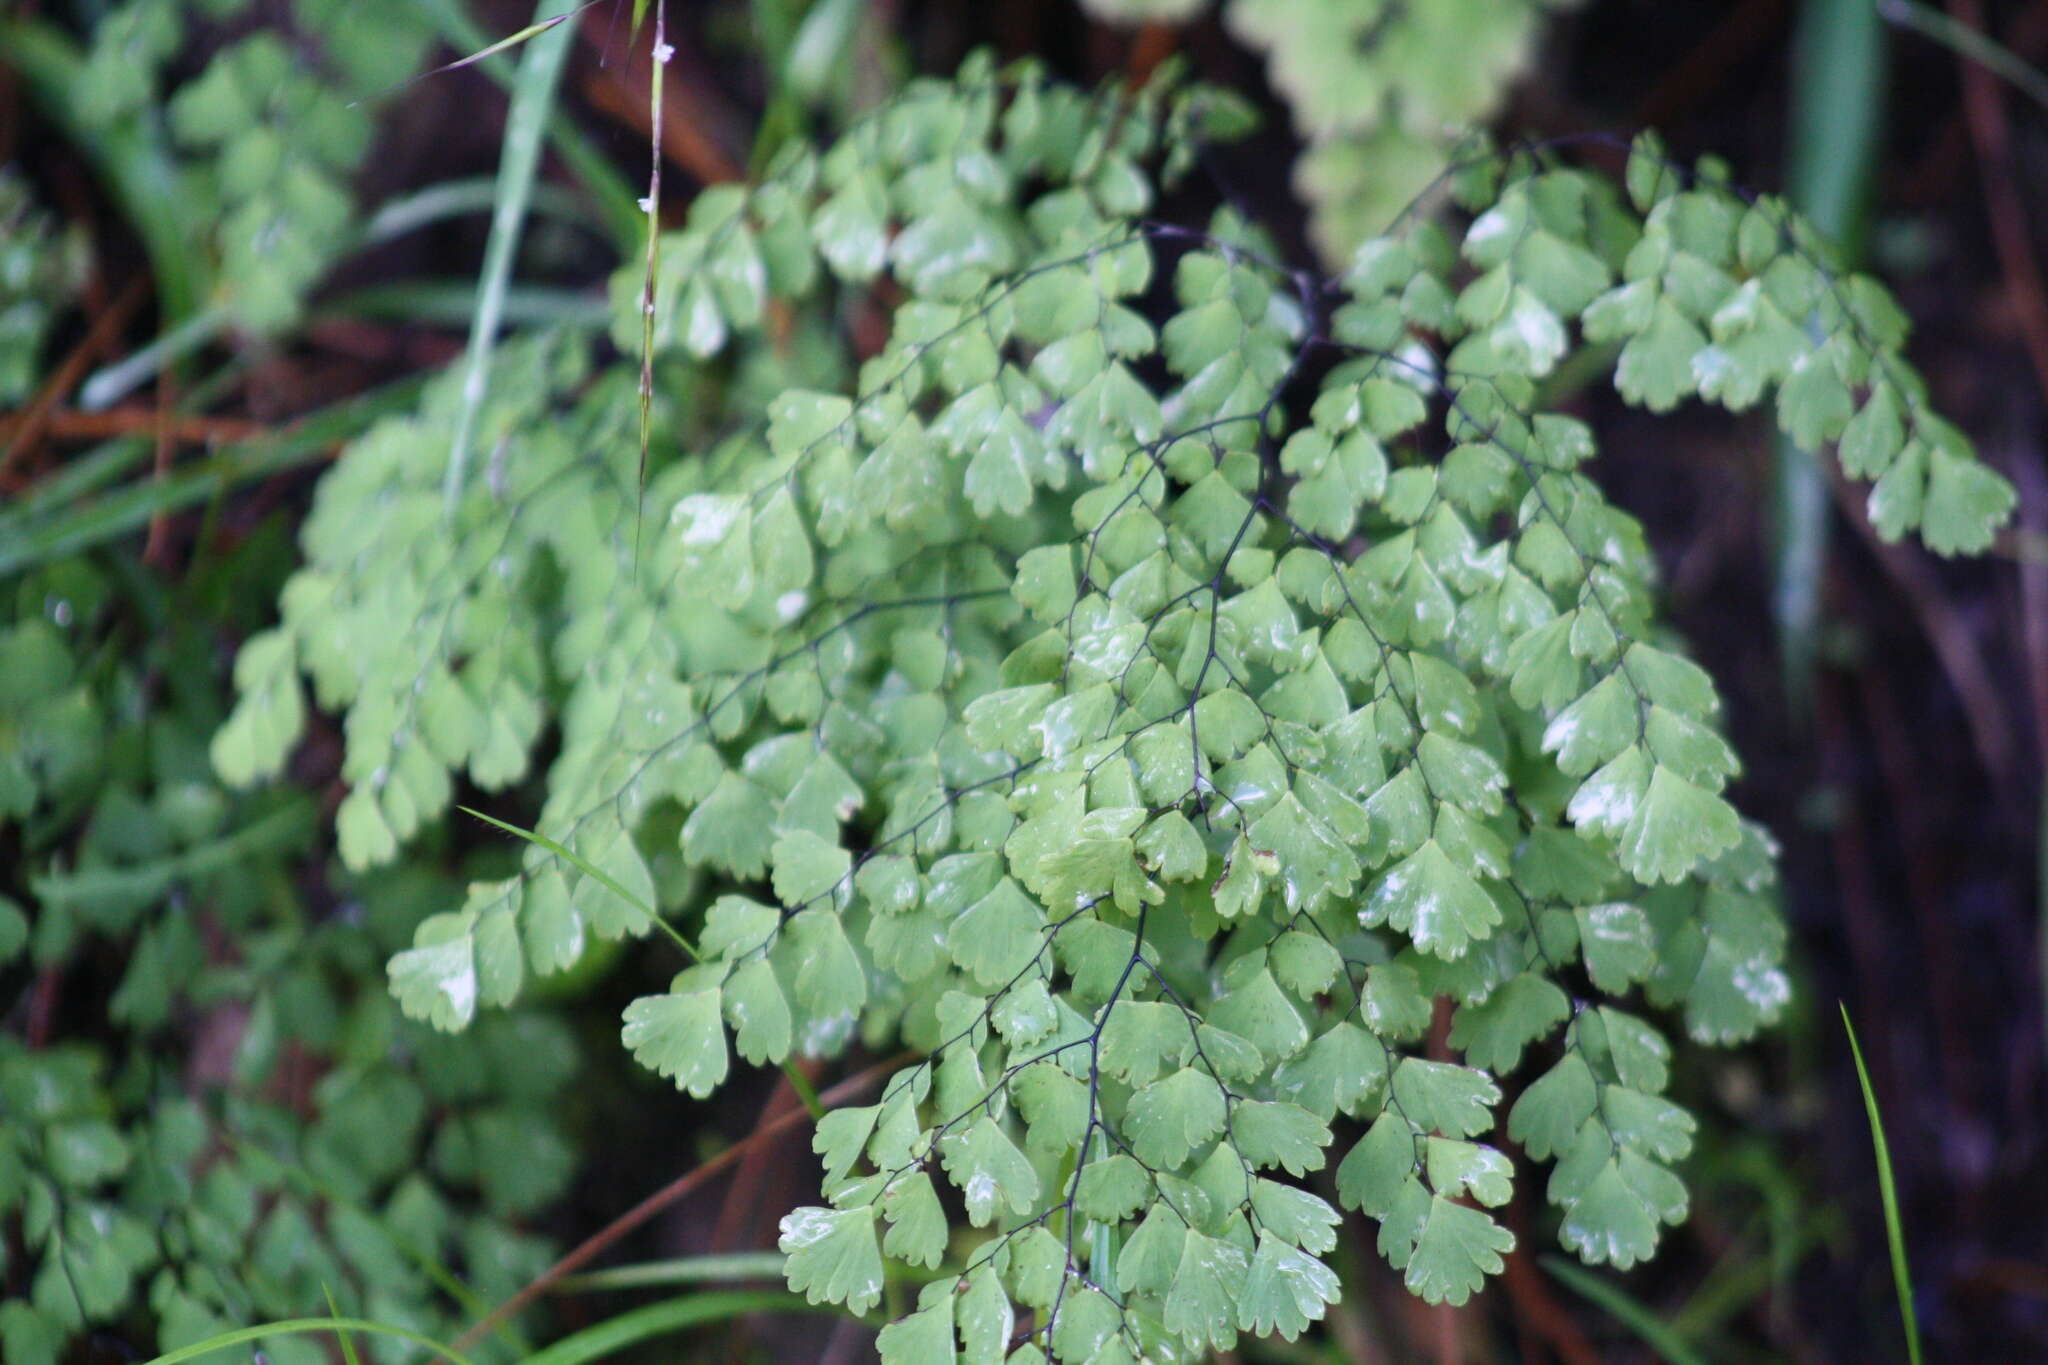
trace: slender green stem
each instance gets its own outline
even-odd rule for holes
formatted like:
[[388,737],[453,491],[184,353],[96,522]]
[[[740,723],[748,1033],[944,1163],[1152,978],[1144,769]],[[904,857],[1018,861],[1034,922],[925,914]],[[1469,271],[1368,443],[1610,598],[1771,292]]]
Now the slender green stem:
[[[642,350],[639,387],[639,460],[635,497],[634,561],[637,568],[644,517],[643,501],[651,443],[651,417],[653,386],[653,358],[660,252],[660,210],[663,158],[661,138],[665,69],[674,52],[666,41],[665,0],[655,0],[653,47],[650,67],[650,164],[648,194],[640,203],[645,215],[645,260],[643,286],[640,302],[642,317]],[[636,26],[640,14],[636,7]]]
[[174,882],[227,867],[262,851],[290,846],[305,839],[315,825],[312,803],[300,800],[282,807],[229,834],[152,862],[114,867],[90,866],[72,873],[31,877],[30,884],[38,900],[47,907],[79,902],[104,901],[122,897],[159,895]]

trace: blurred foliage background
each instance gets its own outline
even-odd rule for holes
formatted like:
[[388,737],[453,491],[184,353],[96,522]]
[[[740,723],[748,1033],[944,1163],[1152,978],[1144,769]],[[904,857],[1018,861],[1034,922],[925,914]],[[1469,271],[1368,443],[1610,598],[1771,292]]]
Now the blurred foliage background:
[[[280,789],[230,794],[207,762],[238,643],[267,622],[322,460],[462,355],[484,262],[514,53],[421,76],[529,23],[530,8],[497,0],[11,0],[0,20],[0,1216],[0,1355],[19,1363],[135,1360],[259,1317],[341,1312],[451,1335],[637,1202],[799,1108],[782,1077],[755,1075],[699,1105],[634,1072],[614,1041],[618,1007],[645,983],[596,962],[458,1040],[403,1021],[382,978],[421,906],[515,863],[517,851],[479,825],[444,828],[397,871],[351,878],[333,856],[341,737],[317,718]],[[2048,56],[2048,4],[1845,0],[1609,0],[1421,5],[1413,36],[1368,5],[1014,0],[999,7],[910,0],[671,0],[659,146],[678,218],[696,189],[745,177],[785,141],[838,127],[914,72],[947,71],[978,44],[1090,83],[1175,60],[1257,98],[1262,131],[1207,160],[1184,193],[1195,210],[1234,202],[1306,264],[1333,257],[1431,181],[1468,120],[1533,140],[1661,128],[1678,154],[1718,153],[1742,183],[1785,191],[1900,293],[1934,394],[2021,491],[2021,516],[1988,562],[1951,565],[1876,543],[1857,501],[1752,424],[1701,412],[1656,425],[1592,384],[1575,401],[1608,434],[1607,486],[1649,525],[1674,615],[1730,697],[1732,738],[1750,762],[1736,799],[1785,841],[1799,996],[1792,1025],[1758,1047],[1693,1063],[1681,1083],[1704,1125],[1692,1217],[1652,1267],[1590,1284],[1525,1244],[1500,1284],[1456,1311],[1411,1302],[1368,1250],[1339,1256],[1352,1291],[1320,1338],[1246,1359],[1816,1361],[1901,1357],[1869,1132],[1835,1001],[1856,1017],[1892,1142],[1921,1326],[1937,1358],[2023,1359],[2048,1350],[2043,962],[2043,757],[2048,741],[2048,469],[2042,460],[2048,309],[2040,268],[2048,126],[2032,64]],[[577,12],[522,248],[500,301],[506,325],[603,320],[606,278],[637,251],[651,64],[623,0]],[[818,1174],[801,1128],[784,1122],[603,1252],[612,1264],[689,1259],[684,1276],[778,1286],[757,1253]],[[730,1291],[679,1349],[701,1359],[864,1360],[867,1331],[757,1310],[780,1299]],[[617,1274],[561,1285],[521,1326],[544,1339],[638,1310],[650,1291]],[[1356,89],[1317,59],[1333,43],[1412,41],[1384,89]],[[331,1337],[270,1342],[271,1359],[336,1359]],[[363,1339],[380,1360],[408,1358],[401,1342]]]

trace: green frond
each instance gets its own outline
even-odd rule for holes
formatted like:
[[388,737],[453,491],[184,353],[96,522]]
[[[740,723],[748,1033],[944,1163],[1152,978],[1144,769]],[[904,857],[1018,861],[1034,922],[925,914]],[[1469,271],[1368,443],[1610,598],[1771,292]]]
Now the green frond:
[[[1619,392],[1657,412],[1687,399],[1770,410],[1797,439],[1836,444],[1884,529],[1948,554],[1985,546],[2012,495],[1926,403],[1895,307],[1788,211],[1638,145],[1621,186],[1547,156],[1499,157],[1459,178],[1459,206],[1364,243],[1335,280],[1286,267],[1260,231],[1224,212],[1204,229],[1152,222],[1156,166],[1174,160],[1199,89],[1086,95],[977,58],[953,81],[919,81],[822,152],[790,146],[758,187],[706,192],[660,253],[649,480],[638,487],[639,268],[617,277],[611,366],[576,334],[529,334],[502,346],[449,517],[440,490],[463,397],[452,381],[351,447],[323,480],[277,628],[247,645],[215,764],[241,781],[277,772],[313,704],[344,716],[341,858],[358,872],[384,865],[448,808],[458,776],[493,791],[521,781],[549,739],[544,805],[519,866],[428,918],[391,968],[400,1007],[440,1028],[464,1028],[607,938],[647,935],[650,905],[683,921],[702,958],[626,1011],[622,1039],[645,1064],[702,1096],[733,1066],[901,1040],[925,1053],[871,1105],[832,1112],[818,1130],[824,1189],[781,1226],[792,1288],[863,1314],[880,1301],[888,1262],[947,1271],[881,1339],[884,1358],[1002,1359],[1021,1340],[1059,1360],[1156,1360],[1307,1327],[1335,1297],[1328,1204],[1298,1181],[1332,1163],[1340,1201],[1378,1220],[1380,1251],[1425,1300],[1462,1304],[1516,1245],[1491,1213],[1526,1178],[1493,1143],[1503,1128],[1547,1174],[1564,1245],[1589,1264],[1635,1265],[1685,1213],[1694,1118],[1667,1099],[1674,1026],[1699,1044],[1735,1043],[1776,1020],[1789,998],[1770,838],[1736,814],[1715,686],[1662,624],[1643,529],[1595,481],[1593,432],[1540,402],[1541,381],[1591,342],[1617,343]],[[854,364],[833,330],[846,309],[890,299],[888,337]],[[1453,1002],[1452,1061],[1421,1055],[1437,998]],[[949,1228],[938,1182],[954,1185],[968,1226]]]

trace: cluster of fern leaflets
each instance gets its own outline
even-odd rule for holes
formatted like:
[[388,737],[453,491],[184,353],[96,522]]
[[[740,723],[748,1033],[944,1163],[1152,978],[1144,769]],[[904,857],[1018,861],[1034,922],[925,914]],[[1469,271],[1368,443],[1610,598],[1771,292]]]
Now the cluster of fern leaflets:
[[[159,252],[158,268],[174,295],[189,280],[203,296],[170,300],[178,307],[215,306],[239,328],[259,334],[275,333],[298,319],[307,294],[357,236],[354,198],[348,182],[369,149],[374,111],[365,103],[416,70],[432,32],[422,16],[401,7],[382,7],[374,23],[361,22],[349,0],[293,0],[286,23],[249,30],[250,0],[124,0],[97,21],[67,89],[77,92],[71,118],[87,136],[105,146],[142,148],[148,186],[156,221],[178,239]],[[202,38],[209,44],[209,58],[192,78],[166,91],[166,72]],[[25,21],[11,40],[61,52],[69,43]],[[185,196],[210,210],[202,216],[184,205]]]
[[[448,1329],[476,1305],[445,1301],[450,1289],[504,1295],[547,1262],[549,1247],[518,1224],[566,1186],[575,1157],[552,1104],[577,1068],[578,1053],[563,1021],[535,1011],[501,1012],[461,1039],[407,1021],[377,981],[380,958],[406,937],[420,900],[448,884],[419,868],[346,884],[346,907],[318,916],[299,893],[297,875],[317,822],[314,802],[295,788],[231,795],[210,772],[206,741],[222,718],[209,678],[215,617],[192,604],[276,586],[258,546],[194,574],[178,598],[69,558],[11,581],[0,598],[0,834],[15,853],[12,896],[0,891],[0,969],[26,982],[19,1029],[0,1033],[0,1217],[8,1225],[0,1354],[10,1365],[57,1365],[93,1338],[179,1348],[250,1320],[296,1316],[326,1298],[428,1331]],[[317,1365],[329,1355],[312,1339],[282,1339],[265,1348],[276,1365]],[[104,1017],[105,1042],[52,1035],[64,1009]],[[81,963],[115,964],[104,996],[90,999]],[[149,644],[126,652],[117,645],[146,631]]]
[[[1618,343],[1617,388],[1632,403],[1767,406],[1799,441],[1835,443],[1883,529],[1948,553],[1984,549],[2013,496],[1927,406],[1893,306],[1784,209],[1637,145],[1622,187],[1542,153],[1489,156],[1458,173],[1455,213],[1367,241],[1334,279],[1284,265],[1254,226],[1223,213],[1204,229],[1153,221],[1153,164],[1184,165],[1211,107],[1200,88],[1086,95],[977,60],[952,82],[920,81],[823,152],[792,146],[754,189],[705,193],[660,252],[653,465],[637,488],[637,357],[597,367],[590,338],[535,336],[504,348],[466,482],[442,495],[455,387],[351,447],[324,480],[278,626],[248,643],[214,761],[236,783],[276,774],[306,721],[302,677],[346,725],[342,858],[372,868],[448,809],[457,776],[494,790],[522,779],[544,734],[558,743],[534,827],[577,859],[529,846],[522,870],[429,917],[389,971],[406,1012],[456,1030],[607,938],[661,931],[683,952],[672,984],[625,1011],[624,1045],[691,1095],[713,1094],[734,1066],[906,1041],[924,1058],[818,1127],[824,1197],[781,1225],[791,1285],[860,1314],[878,1305],[890,1261],[934,1277],[880,1340],[884,1360],[1163,1361],[1260,1333],[1296,1337],[1335,1300],[1338,1205],[1378,1220],[1380,1251],[1424,1300],[1463,1303],[1515,1244],[1491,1212],[1540,1172],[1564,1244],[1590,1264],[1634,1265],[1685,1212],[1694,1118],[1667,1098],[1674,1028],[1699,1045],[1750,1038],[1788,1001],[1770,838],[1735,812],[1714,684],[1659,624],[1644,534],[1591,477],[1595,433],[1545,402],[1543,380],[1587,344]],[[887,342],[852,366],[838,327],[887,307]],[[639,348],[638,271],[618,282],[617,347]]]
[[0,170],[0,403],[17,404],[29,395],[37,379],[42,348],[54,317],[84,284],[88,265],[83,235],[75,230],[58,230],[14,172]]
[[[1340,263],[1363,241],[1384,231],[1413,199],[1438,181],[1462,140],[1495,116],[1506,93],[1534,58],[1547,14],[1573,7],[1575,0],[1226,0],[1221,15],[1232,36],[1268,57],[1268,78],[1289,109],[1304,147],[1294,167],[1294,187],[1309,211],[1309,234],[1325,260]],[[1190,22],[1207,10],[1206,0],[1082,0],[1090,12],[1111,23]]]

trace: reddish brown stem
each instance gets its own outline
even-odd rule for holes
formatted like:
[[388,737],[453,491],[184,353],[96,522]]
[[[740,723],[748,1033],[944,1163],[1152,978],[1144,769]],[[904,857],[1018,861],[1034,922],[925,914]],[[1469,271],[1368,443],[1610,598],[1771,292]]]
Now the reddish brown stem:
[[6,443],[0,450],[0,477],[4,477],[11,465],[31,448],[46,429],[57,401],[83,378],[86,368],[113,343],[145,295],[145,281],[139,277],[123,290],[112,305],[99,315],[87,333],[50,375],[25,410],[5,427]]
[[[755,1146],[742,1161],[729,1186],[713,1231],[710,1246],[713,1251],[729,1250],[750,1237],[760,1212],[761,1188],[775,1153],[775,1143],[765,1142]],[[787,1077],[778,1077],[765,1102],[756,1123],[756,1131],[762,1130],[776,1118],[800,1106],[800,1100]]]
[[[762,1124],[751,1134],[649,1196],[577,1246],[467,1330],[454,1344],[454,1351],[462,1353],[569,1274],[573,1273],[652,1217],[707,1183],[713,1175],[742,1159],[757,1146],[811,1118],[807,1110],[798,1107]],[[917,1053],[906,1052],[874,1065],[824,1091],[819,1098],[827,1108],[851,1098],[916,1059]]]
[[[139,434],[159,435],[173,443],[211,444],[248,441],[271,435],[275,429],[261,422],[238,418],[161,413],[154,407],[131,406],[100,412],[56,411],[41,419],[41,434],[56,440],[97,440]],[[0,437],[16,433],[33,418],[28,413],[21,416],[0,416]]]

